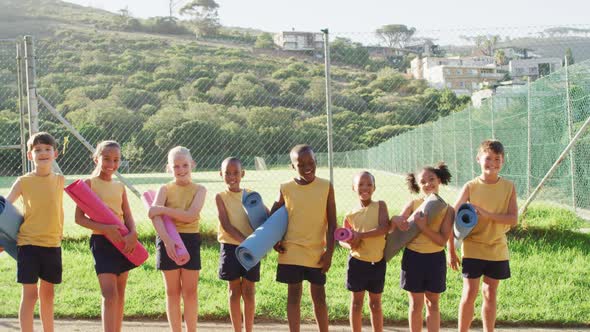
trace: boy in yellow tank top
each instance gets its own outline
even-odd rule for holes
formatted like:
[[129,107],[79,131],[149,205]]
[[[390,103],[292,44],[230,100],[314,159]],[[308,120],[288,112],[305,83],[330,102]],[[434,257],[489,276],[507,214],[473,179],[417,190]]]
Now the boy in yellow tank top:
[[246,332],[252,332],[255,313],[255,283],[260,280],[260,263],[247,271],[240,264],[235,254],[236,249],[253,231],[249,223],[247,215],[242,204],[242,196],[244,191],[251,191],[240,187],[241,178],[245,175],[240,159],[231,156],[222,162],[220,174],[226,184],[226,190],[217,194],[216,199],[219,220],[218,231],[218,241],[220,242],[219,279],[228,281],[230,316],[234,331],[242,331],[241,298],[244,303],[244,324]]
[[277,274],[276,281],[288,284],[288,295],[287,312],[290,331],[299,331],[300,325],[300,305],[303,279],[309,281],[312,300],[317,324],[320,331],[328,331],[328,315],[325,292],[326,273],[330,268],[334,247],[334,239],[333,235],[336,225],[336,211],[333,186],[329,181],[315,176],[316,168],[315,154],[309,145],[297,145],[290,152],[292,168],[298,172],[298,177],[281,185],[279,196],[271,210],[271,214],[284,204],[288,213],[288,227],[282,241],[275,245],[275,250],[279,252]]
[[[6,199],[13,203],[21,196],[23,203],[24,221],[19,231],[17,241],[17,282],[22,284],[22,295],[19,313],[19,319],[21,331],[33,331],[34,315],[34,310],[38,297],[40,304],[40,315],[44,331],[53,331],[54,295],[54,284],[59,284],[62,280],[61,242],[63,231],[63,197],[64,179],[63,175],[53,173],[52,164],[58,154],[56,141],[49,133],[41,132],[30,137],[27,143],[27,158],[33,162],[35,167],[34,171],[18,178],[12,187]],[[39,286],[38,279],[42,279]]]
[[[477,157],[477,161],[481,168],[481,175],[467,183],[463,188],[459,198],[455,204],[455,209],[465,202],[471,203],[477,211],[478,217],[478,223],[462,243],[462,257],[463,291],[459,309],[459,331],[468,331],[473,319],[475,301],[480,288],[480,280],[483,274],[482,305],[482,319],[484,331],[493,331],[495,325],[497,304],[496,303],[499,281],[510,277],[509,257],[506,234],[518,222],[518,212],[515,187],[512,182],[500,177],[499,173],[504,163],[504,147],[498,140],[485,140],[480,145]],[[458,259],[454,246],[452,235],[449,241],[450,267],[458,270]]]
[[384,288],[386,269],[386,261],[382,258],[385,245],[385,235],[389,229],[389,218],[386,204],[382,201],[372,201],[372,195],[376,189],[374,176],[365,170],[355,176],[353,182],[353,189],[358,195],[360,204],[345,217],[344,226],[352,230],[353,236],[350,241],[341,244],[346,248],[350,249],[350,254],[348,260],[347,276],[346,285],[348,290],[352,292],[349,318],[352,332],[358,332],[362,331],[362,314],[365,291],[369,292],[369,303],[372,327],[375,332],[383,330],[383,315],[381,303],[381,296]]

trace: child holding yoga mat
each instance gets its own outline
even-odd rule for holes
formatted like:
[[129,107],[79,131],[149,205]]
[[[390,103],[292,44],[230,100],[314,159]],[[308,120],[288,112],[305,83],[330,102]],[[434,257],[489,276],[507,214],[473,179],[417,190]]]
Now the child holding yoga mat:
[[102,295],[102,323],[104,331],[121,331],[124,312],[125,292],[128,275],[128,271],[136,267],[108,240],[107,235],[113,242],[121,242],[125,244],[123,252],[132,254],[137,243],[137,235],[134,221],[128,201],[124,185],[119,182],[113,180],[113,176],[118,170],[121,159],[121,147],[116,141],[102,141],[97,146],[93,156],[93,160],[96,166],[90,178],[84,181],[91,189],[118,218],[123,221],[129,233],[123,237],[119,231],[120,225],[114,224],[105,224],[89,219],[80,207],[76,206],[75,219],[77,224],[92,230],[92,234],[90,238],[90,247],[94,260],[94,265]]
[[[459,310],[458,326],[460,331],[468,331],[473,320],[475,301],[479,292],[481,276],[483,276],[482,322],[485,331],[493,331],[495,326],[497,301],[497,294],[500,281],[510,277],[509,255],[506,234],[518,222],[518,212],[515,187],[511,181],[505,179],[499,175],[504,163],[505,152],[502,143],[496,140],[485,140],[480,144],[476,160],[480,166],[481,172],[479,176],[465,184],[455,205],[456,210],[464,203],[469,202],[477,212],[478,220],[469,235],[462,242],[462,262],[463,290]],[[453,235],[448,240],[451,268],[457,270],[459,261],[455,249]]]
[[[452,207],[447,206],[434,216],[430,216],[430,223],[426,223],[429,217],[425,214],[414,219],[416,225],[421,232],[406,245],[401,262],[400,287],[408,292],[409,298],[409,306],[408,319],[410,331],[421,331],[423,323],[423,308],[426,303],[426,325],[428,331],[438,331],[440,327],[440,313],[439,304],[440,294],[446,290],[446,262],[444,250],[445,245],[452,231],[454,216],[454,211]],[[426,166],[416,173],[409,173],[406,179],[408,187],[413,194],[422,193],[425,197],[432,194],[438,194],[440,185],[447,185],[451,179],[451,175],[446,165],[442,162],[435,166]],[[400,216],[393,216],[394,223],[401,224],[424,202],[424,198],[410,200],[404,208]]]
[[383,257],[385,242],[385,235],[389,229],[389,218],[386,204],[382,201],[372,201],[372,195],[376,189],[374,176],[370,172],[362,171],[353,178],[353,190],[358,194],[359,204],[344,219],[344,227],[352,231],[352,238],[341,244],[351,250],[348,259],[348,264],[346,286],[348,290],[352,292],[349,317],[352,331],[357,332],[362,331],[362,314],[365,291],[369,292],[369,306],[371,313],[371,322],[374,332],[383,331],[383,314],[381,304],[381,296],[385,285],[386,263]]
[[21,331],[33,331],[34,319],[34,310],[38,298],[40,303],[39,313],[44,331],[54,331],[54,285],[62,282],[62,269],[61,244],[64,217],[63,210],[63,195],[64,179],[63,175],[52,173],[52,163],[58,157],[57,142],[51,135],[45,132],[40,132],[31,136],[27,142],[27,158],[34,163],[34,170],[16,180],[6,198],[8,202],[14,203],[18,198],[22,198],[24,219],[17,236],[17,282],[22,284],[22,294],[19,312],[19,320]]
[[[200,250],[201,240],[199,229],[200,213],[203,207],[207,188],[192,181],[191,171],[196,165],[188,149],[179,145],[169,151],[167,159],[167,170],[173,173],[174,180],[162,186],[157,193],[154,205],[150,208],[149,215],[157,232],[156,243],[156,268],[162,271],[165,283],[166,293],[166,311],[171,331],[181,331],[183,314],[186,327],[186,331],[196,331],[198,316],[198,290],[199,272],[201,268]],[[176,262],[176,244],[167,233],[162,219],[163,215],[171,217],[190,256],[189,261],[180,267]],[[181,312],[181,297],[185,309]]]
[[276,281],[288,284],[287,314],[290,330],[298,332],[300,325],[300,306],[303,279],[309,281],[312,300],[317,324],[320,331],[328,331],[328,315],[325,292],[326,272],[330,269],[334,246],[334,231],[336,227],[336,211],[333,185],[327,180],[316,177],[316,157],[310,145],[297,145],[290,151],[290,158],[293,169],[297,171],[298,176],[291,181],[281,184],[278,200],[274,203],[271,214],[282,206],[286,207],[288,214],[288,221],[287,230],[282,240],[275,245],[275,250],[279,252]]
[[242,322],[241,301],[243,298],[244,306],[243,324],[247,332],[252,332],[255,312],[255,282],[260,281],[260,262],[248,271],[239,263],[236,257],[236,249],[253,231],[242,203],[243,191],[250,192],[250,190],[240,188],[240,181],[245,174],[240,159],[233,157],[229,157],[224,160],[221,165],[220,175],[226,184],[226,190],[216,195],[216,203],[219,217],[218,234],[217,238],[220,243],[220,254],[218,275],[220,279],[228,282],[228,288],[230,315],[234,331],[242,331]]

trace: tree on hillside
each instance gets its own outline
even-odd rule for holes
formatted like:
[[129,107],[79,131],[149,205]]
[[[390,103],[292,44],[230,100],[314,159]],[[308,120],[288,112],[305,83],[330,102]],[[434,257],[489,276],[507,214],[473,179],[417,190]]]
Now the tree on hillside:
[[403,48],[405,45],[412,37],[416,31],[416,29],[412,27],[408,28],[406,25],[400,24],[389,24],[377,29],[375,33],[377,37],[381,39],[385,43],[387,47],[392,48],[394,47]]
[[568,67],[570,65],[573,65],[575,62],[573,55],[572,49],[568,47],[566,50],[565,55],[565,56],[567,63]]
[[257,36],[256,41],[254,47],[257,48],[266,49],[270,49],[274,48],[274,43],[272,35],[269,33],[265,32]]
[[209,36],[217,34],[218,30],[220,26],[218,14],[218,10],[219,6],[215,0],[192,0],[180,9],[180,14],[184,14],[192,16],[195,29],[197,36]]

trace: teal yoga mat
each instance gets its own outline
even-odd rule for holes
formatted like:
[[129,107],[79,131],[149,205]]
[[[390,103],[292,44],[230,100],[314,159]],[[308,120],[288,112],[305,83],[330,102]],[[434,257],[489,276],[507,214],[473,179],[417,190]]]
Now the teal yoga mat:
[[287,229],[288,217],[286,208],[283,206],[272,214],[269,218],[239,245],[236,249],[236,256],[241,265],[247,270],[249,270],[261,261],[262,258],[272,249],[274,245],[282,239]]
[[261,196],[259,193],[253,191],[251,192],[246,192],[244,189],[242,197],[242,203],[245,211],[248,217],[249,223],[253,230],[255,230],[260,226],[268,219],[268,215]]
[[439,196],[435,194],[431,194],[425,198],[424,202],[418,207],[408,219],[409,224],[409,229],[406,231],[402,231],[396,228],[393,232],[387,234],[384,252],[384,257],[386,261],[390,260],[413,239],[420,233],[419,229],[414,222],[415,216],[420,213],[424,213],[428,215],[427,223],[430,224],[434,217],[447,206],[446,202]]
[[0,244],[4,249],[12,258],[16,259],[17,255],[17,251],[16,242],[19,229],[23,221],[23,217],[17,209],[1,195],[0,198]]
[[472,205],[468,203],[463,203],[459,208],[456,214],[453,231],[454,234],[455,248],[459,248],[464,239],[469,235],[478,222],[478,217],[477,213],[475,209]]

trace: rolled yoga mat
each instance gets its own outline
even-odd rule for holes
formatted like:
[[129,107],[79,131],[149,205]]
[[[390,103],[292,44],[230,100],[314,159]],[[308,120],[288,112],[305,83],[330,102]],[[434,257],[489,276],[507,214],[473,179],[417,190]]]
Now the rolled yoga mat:
[[236,256],[241,265],[247,270],[249,270],[261,261],[262,258],[272,249],[274,245],[282,239],[287,229],[288,216],[286,208],[283,206],[272,214],[269,218],[240,244],[236,249]]
[[464,239],[469,235],[478,222],[478,217],[477,213],[475,209],[472,205],[468,203],[463,203],[459,208],[456,214],[456,216],[453,229],[454,237],[455,248],[459,248]]
[[427,223],[430,224],[433,218],[441,212],[447,205],[445,201],[436,194],[431,194],[425,198],[424,202],[416,209],[408,219],[409,225],[409,229],[406,231],[402,231],[396,228],[393,232],[387,234],[384,252],[384,258],[388,261],[392,258],[403,248],[420,233],[419,229],[414,222],[416,215],[420,213],[424,213],[428,215]]
[[5,252],[15,259],[17,258],[17,235],[20,227],[23,221],[23,217],[19,211],[8,201],[2,196],[0,196],[0,244],[4,249]]
[[[93,221],[109,225],[118,225],[122,226],[119,230],[120,234],[124,236],[130,232],[124,224],[104,203],[91,189],[83,180],[76,180],[64,189],[66,193],[70,196],[81,210]],[[124,242],[114,242],[108,237],[106,237],[130,262],[137,266],[146,261],[149,255],[145,248],[138,240],[134,251],[129,254],[123,252],[124,246]]]
[[[170,217],[166,215],[161,215],[162,220],[167,234],[176,244],[175,251],[178,258],[179,259],[175,260],[177,265],[181,266],[187,263],[190,259],[190,255],[183,242],[178,232],[174,223]],[[156,193],[154,190],[148,190],[142,194],[142,201],[148,210],[154,204]]]
[[352,231],[348,228],[342,227],[341,228],[337,228],[334,232],[334,237],[336,241],[347,241],[351,239],[353,235]]
[[244,190],[242,197],[242,203],[245,211],[248,217],[249,223],[253,230],[255,230],[259,227],[268,219],[268,215],[261,196],[258,192],[247,192]]

